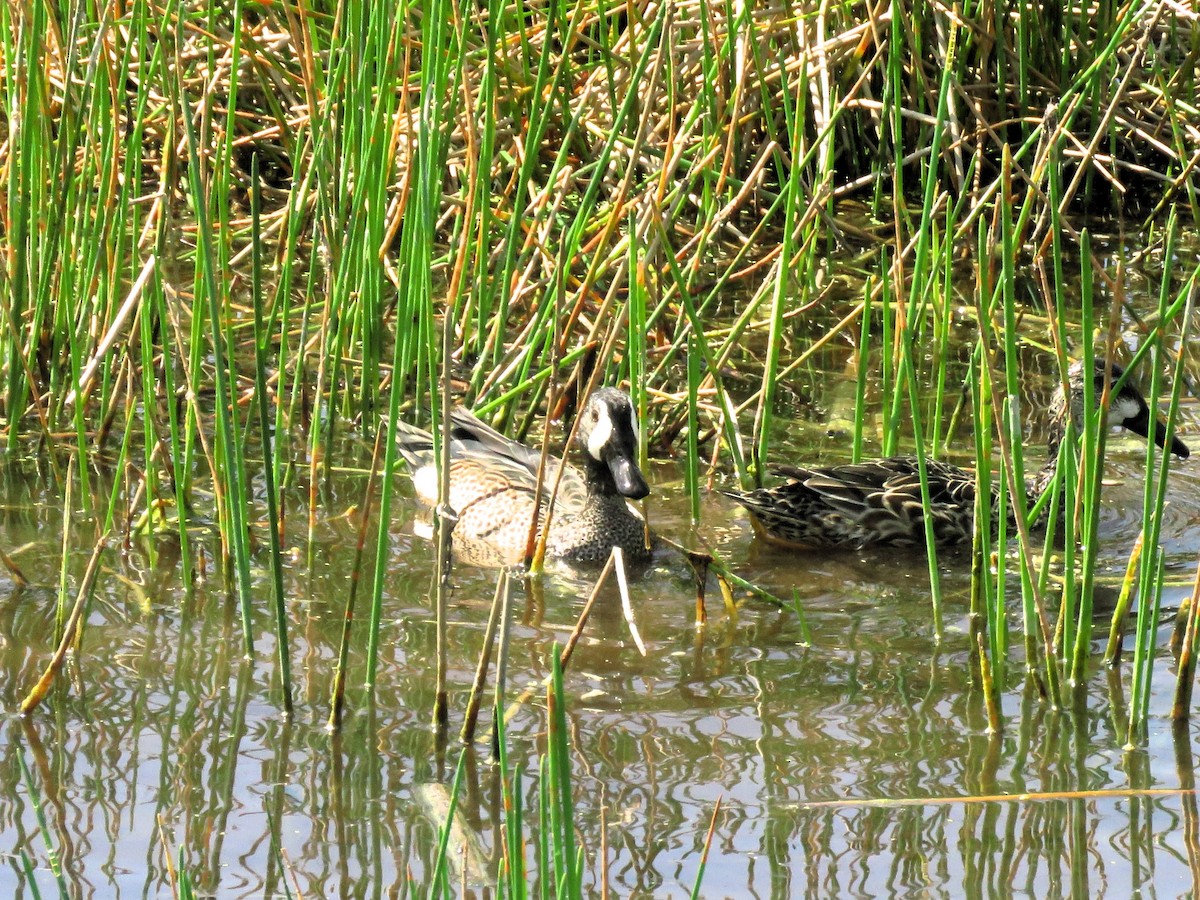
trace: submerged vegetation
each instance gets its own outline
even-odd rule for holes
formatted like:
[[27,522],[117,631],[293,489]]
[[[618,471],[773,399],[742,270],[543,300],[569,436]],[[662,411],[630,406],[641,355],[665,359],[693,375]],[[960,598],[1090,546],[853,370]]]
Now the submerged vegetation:
[[[355,518],[358,543],[328,717],[339,724],[360,602],[370,602],[360,679],[376,686],[384,583],[389,566],[398,421],[439,429],[458,401],[520,440],[573,413],[587,385],[628,383],[643,428],[640,455],[678,454],[693,520],[711,483],[761,487],[776,459],[793,382],[823,353],[855,373],[852,456],[913,453],[928,502],[926,461],[974,449],[976,520],[1001,523],[974,533],[971,643],[992,730],[1004,729],[1003,689],[1024,677],[1056,708],[1097,660],[1093,598],[1105,419],[1093,414],[1059,446],[1058,477],[1038,509],[1027,509],[1023,384],[1032,369],[1064,384],[1071,357],[1127,361],[1173,430],[1197,372],[1190,323],[1200,275],[1194,224],[1200,220],[1200,14],[1185,4],[712,3],[486,2],[126,2],[95,5],[34,1],[2,7],[0,431],[11,452],[39,452],[64,499],[63,546],[85,521],[96,550],[79,586],[64,554],[55,625],[58,650],[23,708],[36,709],[68,649],[79,641],[100,556],[137,540],[178,543],[180,580],[190,583],[206,570],[194,525],[219,522],[221,575],[239,605],[244,651],[273,645],[280,710],[293,710],[285,547],[312,547],[344,437],[376,447]],[[1170,460],[1147,445],[1142,538],[1132,551],[1122,600],[1104,624],[1113,665],[1132,644],[1128,743],[1144,741],[1165,566],[1160,532]],[[537,870],[568,896],[582,891],[573,832],[560,680],[550,704],[549,749]],[[1181,620],[1178,718],[1188,715],[1199,602]],[[439,595],[437,722],[447,724],[444,589]],[[1126,297],[1139,273],[1154,272],[1157,307],[1144,316]],[[938,553],[927,557],[933,629],[944,632]],[[524,896],[522,849],[499,878],[509,896]],[[256,634],[254,608],[271,606],[273,635]],[[270,597],[253,591],[252,568],[269,569]],[[1124,232],[1139,233],[1140,258],[1122,259]],[[498,667],[508,645],[497,591]],[[294,498],[306,498],[306,519],[283,518]],[[439,867],[431,891],[451,890]]]

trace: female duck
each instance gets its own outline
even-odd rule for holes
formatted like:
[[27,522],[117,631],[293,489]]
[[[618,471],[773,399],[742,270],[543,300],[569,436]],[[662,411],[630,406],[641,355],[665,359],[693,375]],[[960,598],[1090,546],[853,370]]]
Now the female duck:
[[[567,466],[560,485],[547,540],[547,556],[573,563],[603,563],[614,546],[620,547],[628,561],[644,561],[650,557],[645,521],[625,500],[645,498],[650,490],[636,462],[639,429],[630,397],[617,389],[605,388],[593,392],[581,414],[576,437],[584,462],[583,471]],[[511,566],[523,562],[534,512],[540,452],[497,433],[465,409],[451,412],[450,506],[458,516],[453,535],[456,553],[472,561]],[[431,506],[437,503],[438,485],[431,434],[402,423],[397,447],[409,465],[418,499]],[[546,464],[539,527],[544,520],[546,503],[560,462],[552,456]]]
[[[916,457],[889,457],[860,463],[816,468],[782,466],[774,470],[790,479],[786,484],[747,492],[722,491],[749,510],[756,534],[771,543],[794,548],[834,547],[857,548],[874,545],[919,545],[925,543],[924,516],[931,516],[936,544],[951,545],[971,540],[974,521],[975,472],[929,459],[926,464],[930,503],[927,511],[924,506]],[[1085,397],[1084,363],[1076,362],[1069,371],[1070,404],[1059,386],[1049,404],[1049,457],[1044,467],[1025,487],[1030,504],[1037,499],[1054,478],[1059,449],[1068,421],[1081,430]],[[1108,422],[1145,437],[1149,432],[1152,415],[1144,397],[1128,382],[1110,399]],[[1103,360],[1096,360],[1092,375],[1095,402],[1099,403],[1103,391],[1105,370]],[[1190,450],[1176,437],[1169,448],[1177,457],[1187,458]],[[1154,441],[1161,448],[1167,431],[1161,422],[1155,422]],[[1123,375],[1122,367],[1114,363],[1109,370],[1112,385]]]

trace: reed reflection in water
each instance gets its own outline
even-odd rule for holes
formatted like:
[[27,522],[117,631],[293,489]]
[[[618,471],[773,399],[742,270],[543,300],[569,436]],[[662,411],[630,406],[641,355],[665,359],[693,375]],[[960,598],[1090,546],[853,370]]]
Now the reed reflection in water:
[[[713,500],[702,536],[744,574],[782,595],[797,587],[814,635],[804,648],[795,614],[752,600],[732,619],[714,601],[707,629],[693,627],[690,573],[664,558],[632,584],[646,655],[636,652],[614,597],[603,597],[567,676],[577,820],[589,895],[686,896],[694,882],[713,805],[723,802],[703,883],[703,896],[1129,896],[1138,889],[1174,896],[1200,887],[1192,734],[1172,731],[1165,718],[1173,686],[1164,631],[1152,703],[1162,714],[1146,748],[1126,753],[1122,679],[1096,670],[1070,709],[1052,712],[1016,676],[1004,696],[1006,731],[990,736],[966,644],[967,575],[946,562],[947,637],[939,647],[931,631],[923,561],[896,554],[797,559],[753,545],[745,522]],[[42,897],[55,891],[32,801],[36,797],[74,897],[172,897],[168,866],[179,848],[201,894],[238,898],[283,896],[286,878],[308,896],[388,897],[419,888],[436,854],[441,794],[428,786],[451,778],[459,751],[436,746],[429,730],[435,636],[427,595],[432,549],[410,533],[411,509],[397,514],[386,602],[384,656],[373,704],[355,675],[342,732],[325,731],[329,691],[354,543],[352,523],[333,517],[322,523],[311,569],[298,561],[287,573],[297,692],[295,721],[281,721],[265,605],[256,663],[243,661],[236,610],[214,578],[185,589],[169,544],[134,544],[112,555],[91,608],[83,646],[43,709],[26,721],[11,714],[51,651],[62,501],[15,462],[1,463],[3,547],[30,546],[16,557],[34,585],[0,599],[0,702],[7,714],[0,738],[0,896],[33,897],[18,855],[22,849],[35,860]],[[580,584],[551,576],[518,590],[509,669],[511,697],[544,678],[553,643],[564,640],[579,609]],[[470,896],[492,896],[500,823],[498,773],[485,741],[468,758],[462,812],[462,876]],[[452,609],[451,707],[460,716],[480,646],[496,573],[459,566]],[[509,725],[510,759],[522,763],[525,809],[537,810],[537,754],[544,744],[543,695],[535,691]],[[666,533],[686,534],[687,502],[659,470],[654,526]],[[1172,482],[1181,517],[1200,490],[1189,469]],[[77,579],[89,552],[90,525],[82,520],[71,569]],[[1120,488],[1109,492],[1112,523],[1127,518]],[[344,496],[360,496],[359,476],[345,475]],[[216,539],[202,534],[196,539],[211,559]],[[1118,546],[1128,537],[1120,527],[1104,538]],[[526,860],[537,879],[535,841]],[[1187,547],[1186,530],[1169,537]]]

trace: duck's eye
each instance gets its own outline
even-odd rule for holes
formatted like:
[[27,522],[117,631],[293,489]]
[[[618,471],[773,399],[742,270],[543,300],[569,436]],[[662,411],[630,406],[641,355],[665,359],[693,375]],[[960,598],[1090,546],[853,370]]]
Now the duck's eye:
[[599,421],[600,417],[600,413],[598,409],[594,408],[591,411],[591,419],[594,423]]

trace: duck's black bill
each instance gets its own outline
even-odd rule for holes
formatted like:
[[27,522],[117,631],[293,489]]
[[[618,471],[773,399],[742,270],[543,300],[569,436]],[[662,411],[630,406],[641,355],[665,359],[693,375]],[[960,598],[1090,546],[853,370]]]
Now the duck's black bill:
[[618,493],[627,498],[636,500],[644,498],[650,493],[650,489],[635,461],[629,456],[622,454],[611,454],[607,460],[608,466]]
[[[1125,422],[1125,427],[1144,438],[1149,436],[1151,424],[1151,417],[1148,409],[1144,409],[1139,415]],[[1170,446],[1170,452],[1181,459],[1189,458],[1190,452],[1189,447],[1177,437],[1173,437]],[[1156,419],[1154,423],[1154,441],[1157,446],[1165,449],[1166,424]]]

